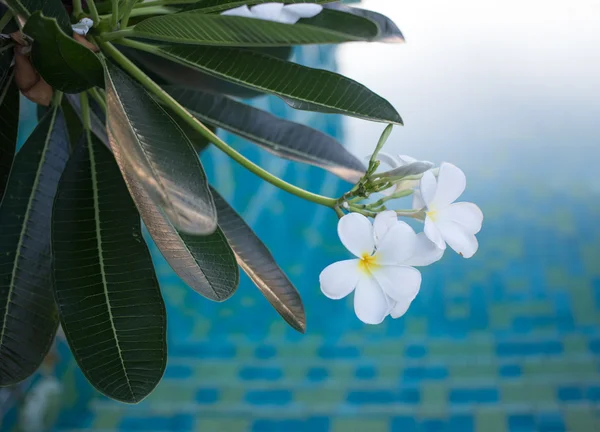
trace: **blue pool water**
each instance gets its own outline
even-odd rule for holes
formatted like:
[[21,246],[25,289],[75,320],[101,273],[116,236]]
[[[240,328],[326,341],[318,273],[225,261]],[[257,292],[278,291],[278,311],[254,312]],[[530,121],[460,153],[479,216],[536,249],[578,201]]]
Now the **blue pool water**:
[[[511,90],[514,113],[495,103],[511,100],[489,89],[490,102],[462,108],[460,117],[469,124],[458,143],[458,131],[449,124],[416,136],[427,114],[407,113],[413,125],[394,136],[413,140],[394,149],[437,161],[441,158],[457,162],[468,174],[468,187],[463,200],[476,202],[485,214],[484,228],[479,235],[480,251],[469,261],[449,252],[440,263],[423,269],[422,289],[406,317],[376,326],[363,325],[354,315],[351,300],[331,301],[319,293],[318,273],[331,262],[348,257],[336,234],[336,216],[330,211],[286,194],[260,181],[212,148],[202,157],[211,181],[256,230],[303,296],[308,322],[306,336],[296,333],[283,322],[244,275],[236,296],[222,304],[208,302],[183,285],[157,252],[153,251],[169,315],[169,361],[164,380],[147,400],[134,406],[115,403],[95,393],[77,369],[64,343],[57,344],[61,359],[53,372],[63,382],[62,408],[54,430],[60,432],[83,430],[105,431],[300,432],[470,432],[590,432],[600,430],[600,189],[593,161],[600,157],[600,133],[586,121],[600,112],[594,93],[548,103],[524,91]],[[270,171],[295,184],[328,196],[341,195],[350,185],[319,170],[275,158],[232,136],[225,136],[238,149]],[[258,106],[311,125],[350,143],[355,154],[367,153],[382,125],[342,124],[341,118],[294,111],[277,99],[265,98],[254,101]],[[332,69],[336,67],[330,49],[311,47],[298,52],[299,62]],[[549,121],[546,113],[565,109],[562,122]],[[440,115],[441,108],[431,105],[430,119]],[[600,89],[597,80],[587,81],[591,89]],[[466,93],[460,94],[472,103],[478,98]],[[353,62],[343,52],[344,67]]]

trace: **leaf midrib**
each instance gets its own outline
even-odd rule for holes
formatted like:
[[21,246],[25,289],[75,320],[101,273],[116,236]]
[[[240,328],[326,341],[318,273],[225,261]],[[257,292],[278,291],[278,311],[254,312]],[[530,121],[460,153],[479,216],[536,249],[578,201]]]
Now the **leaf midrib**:
[[[250,84],[246,81],[226,74],[207,67],[198,63],[192,62],[177,54],[173,54],[168,50],[166,50],[162,47],[156,47],[156,49],[146,49],[145,51],[155,54],[167,59],[184,65],[192,68],[199,69],[211,75],[216,76],[241,85],[248,88],[258,89],[266,93],[276,95],[283,98],[329,109],[334,110],[334,113],[349,113],[354,115],[359,118],[365,118],[365,115],[355,110],[342,109],[335,106],[326,104],[322,102],[318,102],[280,91],[274,91],[262,85],[254,84]],[[306,66],[296,65],[305,68],[313,70],[325,75],[330,75],[341,76],[325,70],[310,68]],[[342,77],[352,82],[352,84],[365,87],[356,81],[346,77]],[[259,62],[262,55],[248,52],[248,54],[257,57]],[[269,61],[280,62],[279,60],[269,56],[263,57],[269,57]],[[235,48],[226,47],[222,49],[232,50]]]
[[104,293],[111,326],[116,345],[128,388],[133,399],[136,397],[132,388],[122,353],[118,336],[114,323],[109,295],[107,287],[108,286],[105,271],[102,244],[102,233],[100,225],[100,214],[97,181],[97,175],[95,157],[92,146],[92,142],[89,129],[86,130],[87,140],[87,147],[90,160],[90,169],[92,184],[95,220],[95,226],[100,269],[102,280]]
[[[349,42],[357,42],[370,40],[369,38],[358,36],[354,36],[348,33],[321,27],[299,23],[294,25],[298,30],[311,31],[328,35],[333,39],[338,39],[345,40]],[[255,43],[245,42],[241,45],[239,41],[224,38],[222,42],[206,40],[205,38],[200,45],[213,46],[223,46],[223,42],[231,46],[237,47],[241,46],[247,47],[276,46],[280,46],[284,42],[267,42],[263,43],[259,42]],[[134,32],[139,34],[137,36],[143,37],[158,36],[164,36],[160,40],[176,43],[185,43],[181,40],[191,41],[195,41],[192,35],[184,38],[179,38],[173,34],[161,33],[157,34],[147,30],[143,30],[143,25],[141,31],[134,28]],[[198,12],[191,11],[187,14],[194,14],[210,16],[218,16],[220,15],[205,14]],[[151,22],[141,22],[147,25],[151,25]],[[246,18],[256,21],[261,21],[253,18]],[[310,45],[315,42],[305,42]],[[281,23],[276,24],[287,25]]]
[[[161,176],[156,173],[154,168],[143,146],[141,145],[139,137],[129,119],[127,112],[119,94],[115,87],[114,82],[109,72],[108,74],[111,85],[114,94],[122,110],[128,126],[134,137],[140,149],[143,154],[146,161],[147,161],[147,165],[156,181],[160,186],[161,191],[164,198],[172,208],[177,208],[170,199],[170,195],[166,193],[166,189],[161,180]],[[160,105],[155,104],[161,109]],[[143,188],[143,185],[139,185]],[[168,115],[166,112],[163,113]],[[115,136],[114,132],[112,135]],[[151,101],[155,103],[157,102]],[[107,125],[109,124],[107,121]]]
[[284,152],[295,156],[299,159],[313,162],[314,164],[323,168],[333,168],[341,166],[340,164],[333,163],[319,157],[305,153],[299,150],[277,144],[255,134],[250,133],[239,128],[231,125],[223,121],[217,120],[213,117],[210,117],[193,110],[187,110],[196,117],[203,119],[206,122],[230,131],[237,135],[251,137],[253,142],[261,143],[277,152],[280,148]]
[[8,312],[14,291],[16,274],[23,244],[24,235],[28,225],[33,200],[39,185],[41,173],[45,162],[48,149],[58,110],[55,106],[46,137],[43,152],[36,173],[34,182],[25,213],[17,247],[15,254],[14,261],[6,304],[5,312],[3,320],[2,328],[0,332],[0,350],[2,349],[4,340],[9,313]]

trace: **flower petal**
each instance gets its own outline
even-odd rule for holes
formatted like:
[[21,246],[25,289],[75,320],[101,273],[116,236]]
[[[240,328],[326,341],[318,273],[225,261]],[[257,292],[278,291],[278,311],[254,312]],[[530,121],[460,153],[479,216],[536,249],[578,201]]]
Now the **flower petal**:
[[320,281],[321,289],[324,295],[331,299],[337,300],[345,297],[353,291],[357,285],[361,275],[358,270],[359,260],[354,259],[350,260],[340,261],[330,265],[323,270],[320,275]]
[[250,8],[251,11],[254,17],[264,20],[271,21],[279,22],[282,12],[284,4],[280,3],[276,3],[266,3],[257,5]]
[[446,244],[437,226],[432,220],[430,216],[426,216],[425,221],[424,228],[424,232],[427,237],[440,249],[445,250],[446,248]]
[[423,175],[420,182],[420,192],[423,200],[426,205],[430,205],[434,198],[436,193],[437,187],[437,181],[434,175],[431,171],[426,171]]
[[428,205],[431,209],[432,205],[436,209],[442,209],[454,202],[464,192],[466,185],[466,178],[464,172],[452,164],[445,162],[441,164],[438,179],[437,189],[433,201],[427,201]]
[[417,238],[414,255],[404,263],[407,265],[414,266],[426,266],[431,264],[440,260],[444,253],[444,249],[439,248],[438,246],[429,239],[425,233],[417,233]]
[[398,155],[397,158],[401,165],[401,166],[406,165],[410,163],[417,162],[418,160],[410,156],[406,155]]
[[316,4],[294,4],[290,5],[286,5],[284,8],[284,11],[291,12],[296,15],[300,18],[311,18],[319,14],[323,10],[323,6]]
[[442,220],[437,222],[437,227],[446,243],[455,251],[465,258],[469,258],[474,255],[478,248],[478,242],[474,234],[473,234],[466,228],[460,224],[449,220]]
[[402,221],[397,221],[397,223],[387,231],[386,235],[377,243],[377,250],[374,255],[378,265],[400,265],[413,256],[416,242],[416,235],[414,231],[409,225]]
[[354,297],[354,306],[357,317],[366,324],[378,324],[382,322],[390,309],[389,301],[381,288],[373,277],[368,276],[364,276],[359,280]]
[[239,7],[222,12],[221,15],[232,16],[237,16],[250,18],[254,18],[254,17],[248,6],[244,5]]
[[375,247],[373,231],[372,225],[368,218],[358,213],[349,213],[341,218],[338,223],[338,234],[342,242],[347,249],[356,256],[360,258],[365,254],[371,255]]
[[386,295],[397,302],[411,301],[419,290],[421,283],[421,273],[413,267],[409,266],[382,266],[372,270],[372,274]]
[[449,207],[440,212],[439,217],[440,220],[449,220],[457,223],[463,226],[469,233],[476,234],[481,230],[483,218],[483,213],[477,205],[467,202],[452,203]]
[[419,189],[415,189],[413,193],[413,200],[412,207],[414,210],[418,210],[422,209],[426,207],[426,204],[424,200],[421,192]]
[[375,235],[376,244],[385,237],[390,228],[394,227],[398,222],[398,217],[394,211],[390,210],[379,213],[374,220],[373,227]]
[[390,314],[392,318],[396,319],[402,317],[408,310],[414,299],[414,298],[409,301],[397,302],[395,306],[391,309]]

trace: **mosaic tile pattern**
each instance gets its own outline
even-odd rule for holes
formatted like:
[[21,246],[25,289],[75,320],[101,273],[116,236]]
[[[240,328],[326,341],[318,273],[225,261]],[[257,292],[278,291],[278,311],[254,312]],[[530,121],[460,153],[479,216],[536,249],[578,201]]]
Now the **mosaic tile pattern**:
[[[562,432],[600,431],[600,229],[600,200],[588,197],[585,191],[565,192],[521,188],[516,184],[495,180],[489,171],[479,187],[475,176],[464,199],[479,203],[486,216],[478,254],[468,262],[449,252],[440,263],[423,270],[423,286],[408,315],[402,320],[389,320],[379,326],[365,326],[355,318],[350,300],[334,302],[319,294],[318,273],[328,264],[346,256],[335,234],[336,219],[328,211],[279,192],[232,164],[220,153],[211,151],[204,157],[210,175],[217,187],[253,225],[303,295],[308,319],[307,335],[301,336],[285,325],[245,276],[235,297],[223,304],[210,303],[182,285],[155,250],[155,257],[169,314],[169,364],[163,381],[149,398],[135,406],[118,404],[94,393],[71,361],[62,361],[58,372],[65,386],[64,409],[55,430],[59,432],[91,431],[314,432]],[[271,171],[292,182],[327,195],[340,194],[348,185],[315,169],[277,160],[238,140],[237,147]],[[339,135],[338,118],[293,112],[298,119]],[[306,49],[301,60],[313,64],[330,61],[328,50]],[[264,99],[257,102],[281,115],[292,115],[280,101]],[[63,345],[60,351],[67,360],[68,353]]]

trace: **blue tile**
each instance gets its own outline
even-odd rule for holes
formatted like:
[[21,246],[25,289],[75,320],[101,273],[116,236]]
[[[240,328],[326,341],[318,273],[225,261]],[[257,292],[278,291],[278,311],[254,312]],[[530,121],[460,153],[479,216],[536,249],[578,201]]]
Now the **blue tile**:
[[530,341],[526,342],[502,342],[497,344],[496,352],[498,356],[520,356],[533,355],[537,356],[542,355],[555,355],[563,352],[563,347],[561,342],[557,341],[547,341],[535,342]]
[[565,428],[564,421],[560,413],[556,412],[551,412],[549,413],[542,413],[538,415],[537,420],[537,432],[565,432]]
[[334,346],[326,345],[318,349],[318,354],[321,358],[330,359],[352,359],[359,358],[360,352],[358,348],[354,346]]
[[[437,432],[450,431],[450,429],[446,427],[446,422],[442,420],[438,419],[426,419],[421,421],[419,430],[423,432]],[[464,431],[459,431],[462,432]]]
[[448,431],[470,432],[474,432],[474,421],[472,415],[452,415],[448,420]]
[[586,399],[593,402],[599,402],[600,400],[600,387],[596,386],[591,386],[586,389],[585,395],[586,393]]
[[349,391],[347,395],[347,402],[351,404],[363,405],[378,404],[390,404],[394,403],[415,404],[419,403],[420,399],[420,392],[416,389],[404,389],[399,391],[383,390],[361,390]]
[[529,414],[521,414],[517,415],[508,415],[508,424],[510,432],[536,432],[536,426],[534,416]]
[[414,417],[410,416],[398,416],[392,418],[390,424],[390,432],[415,432],[419,429],[416,421]]
[[522,374],[522,370],[520,366],[518,365],[503,365],[499,367],[499,375],[504,378],[513,378],[520,377]]
[[560,401],[565,402],[580,401],[583,397],[583,393],[581,388],[573,386],[564,386],[557,389],[557,397]]
[[347,402],[351,404],[357,404],[361,405],[372,404],[390,404],[394,403],[398,400],[394,391],[384,390],[361,390],[359,391],[349,391],[347,395]]
[[449,399],[452,404],[465,404],[488,403],[493,403],[498,402],[499,398],[497,389],[493,388],[480,388],[476,389],[452,389],[450,392]]
[[195,397],[196,402],[202,404],[209,404],[217,402],[219,395],[218,389],[210,388],[202,388],[197,391]]
[[403,374],[403,382],[408,383],[417,383],[426,380],[442,380],[447,378],[448,372],[446,368],[442,367],[409,367],[404,369]]
[[311,367],[307,372],[307,379],[312,382],[317,382],[325,380],[328,378],[329,374],[326,368],[320,367]]
[[192,431],[195,426],[195,417],[187,414],[177,414],[179,415],[167,416],[143,416],[145,417],[128,416],[123,418],[119,426],[119,431],[125,432],[140,431],[164,431],[183,432]]
[[419,345],[411,345],[406,347],[405,352],[405,356],[409,358],[413,358],[416,359],[425,357],[427,354],[427,350],[425,346]]
[[355,373],[355,377],[358,379],[364,379],[366,380],[375,378],[377,376],[377,372],[375,367],[371,366],[359,366],[358,368],[357,366]]
[[286,405],[292,402],[292,393],[287,390],[252,390],[246,392],[245,398],[248,403],[256,405]]
[[594,341],[590,341],[590,351],[595,354],[600,354],[600,340],[592,340]]
[[236,354],[236,348],[232,345],[223,345],[206,343],[200,343],[196,344],[180,344],[169,346],[169,355],[172,357],[189,357],[206,359],[207,358],[233,358]]
[[299,419],[284,419],[280,420],[262,419],[258,419],[253,422],[252,428],[252,432],[328,432],[330,429],[330,422],[328,417],[313,417],[305,420]]
[[170,365],[166,367],[164,378],[171,379],[186,379],[192,376],[193,372],[191,367],[182,365]]
[[239,376],[242,380],[246,380],[250,381],[255,380],[260,380],[275,381],[281,378],[283,374],[280,368],[268,367],[243,367],[239,372]]
[[261,359],[270,359],[276,356],[277,353],[276,348],[270,345],[261,345],[255,349],[255,357]]

